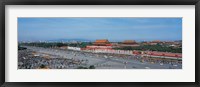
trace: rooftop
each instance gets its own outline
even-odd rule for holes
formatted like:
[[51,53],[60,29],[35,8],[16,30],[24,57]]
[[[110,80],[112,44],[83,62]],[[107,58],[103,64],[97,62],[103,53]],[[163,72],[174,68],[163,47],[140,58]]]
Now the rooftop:
[[98,40],[97,40],[92,44],[97,45],[106,45],[111,43],[106,39],[100,39]]
[[99,39],[101,40],[96,40],[95,43],[108,43],[110,42],[106,39]]
[[136,44],[136,41],[134,40],[125,40],[125,41],[121,43],[125,44]]

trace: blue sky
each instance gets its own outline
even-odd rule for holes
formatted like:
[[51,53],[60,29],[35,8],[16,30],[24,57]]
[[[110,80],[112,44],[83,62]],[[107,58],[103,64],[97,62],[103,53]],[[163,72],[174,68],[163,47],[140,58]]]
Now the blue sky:
[[46,40],[67,39],[83,39],[90,40],[103,39],[107,39],[110,41],[115,41],[132,40],[143,41],[143,40],[147,41],[152,40],[182,40],[182,18],[126,18],[120,17],[122,18],[18,18],[18,40],[21,41],[33,41]]

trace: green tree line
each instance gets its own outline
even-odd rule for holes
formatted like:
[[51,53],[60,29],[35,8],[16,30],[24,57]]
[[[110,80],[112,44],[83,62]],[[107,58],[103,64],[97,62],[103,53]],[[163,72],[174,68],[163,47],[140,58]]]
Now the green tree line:
[[56,42],[58,43],[53,42],[51,43],[39,42],[41,43],[37,42],[38,43],[34,42],[32,43],[22,43],[19,45],[30,46],[42,47],[46,48],[53,47],[59,47],[66,46],[79,47],[83,48],[87,46],[88,45],[92,45],[92,43],[90,42],[74,43],[64,43]]

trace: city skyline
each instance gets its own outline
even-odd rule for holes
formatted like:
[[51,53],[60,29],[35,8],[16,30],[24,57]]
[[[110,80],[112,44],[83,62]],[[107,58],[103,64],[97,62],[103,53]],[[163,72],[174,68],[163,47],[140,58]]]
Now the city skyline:
[[182,40],[182,18],[18,18],[18,41],[47,41],[51,40],[68,39],[74,39],[93,40],[91,41],[98,39],[108,39],[109,41],[113,41],[134,40],[140,41],[159,40]]

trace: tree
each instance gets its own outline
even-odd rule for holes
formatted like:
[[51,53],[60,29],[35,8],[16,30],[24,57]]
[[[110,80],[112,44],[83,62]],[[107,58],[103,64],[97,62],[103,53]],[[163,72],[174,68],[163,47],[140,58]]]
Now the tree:
[[90,69],[95,69],[95,66],[94,65],[90,65],[89,68]]
[[46,66],[42,64],[40,67],[41,68],[45,68]]

